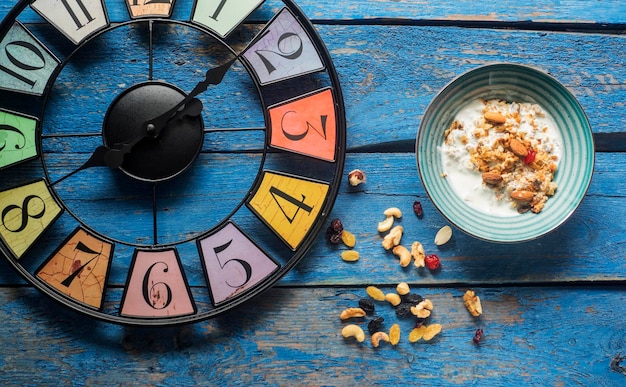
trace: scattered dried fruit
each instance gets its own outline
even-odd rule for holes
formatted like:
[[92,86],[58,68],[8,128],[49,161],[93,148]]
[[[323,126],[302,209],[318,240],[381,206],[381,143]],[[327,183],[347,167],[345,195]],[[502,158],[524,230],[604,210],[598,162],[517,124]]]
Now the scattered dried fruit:
[[424,260],[425,262],[425,266],[430,270],[436,270],[440,268],[440,261],[439,257],[435,254],[431,254],[427,256],[426,256]]
[[411,254],[414,260],[414,265],[419,268],[425,266],[425,251],[422,244],[419,242],[414,242],[411,247]]
[[525,165],[526,164],[530,164],[534,162],[536,157],[536,152],[531,148],[529,148],[526,156],[523,161]]
[[341,239],[345,246],[352,248],[354,247],[356,243],[356,239],[355,235],[348,231],[344,229],[341,233]]
[[409,285],[405,282],[400,282],[396,287],[396,291],[401,297],[410,293],[410,289]]
[[413,343],[419,341],[423,336],[426,330],[426,326],[422,325],[420,326],[415,328],[410,332],[409,337],[409,342]]
[[400,261],[400,265],[403,267],[407,267],[410,264],[412,257],[411,253],[406,247],[400,245],[393,247],[392,251],[392,253],[398,257]]
[[471,315],[476,317],[481,315],[483,311],[480,299],[475,293],[475,292],[471,290],[467,290],[463,297],[464,304]]
[[373,333],[371,337],[372,346],[374,347],[378,347],[381,340],[382,341],[389,342],[390,340],[389,336],[384,332],[380,331]]
[[390,329],[389,336],[389,341],[392,345],[396,345],[399,343],[401,334],[401,330],[399,324],[393,324]]
[[394,306],[394,307],[399,305],[401,303],[401,299],[399,295],[395,293],[387,293],[385,296],[386,302],[387,300],[390,304]]
[[380,289],[374,286],[368,286],[366,289],[366,293],[373,299],[377,301],[385,301],[385,296],[384,292]]
[[342,222],[338,219],[337,218],[332,220],[330,225],[327,229],[326,234],[327,237],[330,242],[336,244],[340,242],[342,234],[343,228]]
[[451,239],[452,235],[452,230],[450,226],[446,225],[441,228],[437,233],[435,237],[434,243],[438,246],[443,245],[449,241]]
[[423,335],[423,340],[428,341],[432,339],[441,332],[442,326],[439,324],[433,324],[426,326],[426,328]]
[[472,340],[477,345],[479,345],[482,339],[483,335],[483,330],[479,328],[476,331],[474,336]]
[[350,324],[345,326],[342,330],[342,336],[345,338],[353,337],[359,342],[363,342],[365,339],[365,335],[363,330],[358,325],[352,324]]
[[354,250],[346,250],[341,252],[341,259],[347,262],[354,262],[358,261],[360,257],[360,253],[358,251]]
[[364,310],[360,308],[356,308],[352,307],[354,308],[348,308],[342,311],[340,315],[340,320],[344,320],[352,318],[364,317],[366,314]]
[[360,308],[364,310],[367,315],[372,315],[375,311],[375,305],[373,301],[370,299],[364,298],[359,300],[358,305]]
[[381,330],[384,321],[384,317],[374,317],[368,324],[368,330],[370,334],[373,334]]
[[414,212],[418,218],[421,218],[423,215],[423,208],[420,202],[419,201],[415,201],[413,205],[413,208]]
[[357,186],[363,183],[365,183],[366,179],[366,176],[364,172],[358,169],[352,170],[354,171],[349,172],[348,177],[349,184],[352,186]]

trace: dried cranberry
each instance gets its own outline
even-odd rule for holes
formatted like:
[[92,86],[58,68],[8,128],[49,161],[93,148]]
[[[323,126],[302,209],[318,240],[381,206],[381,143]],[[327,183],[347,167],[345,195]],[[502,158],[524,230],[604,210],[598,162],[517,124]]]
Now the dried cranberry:
[[417,217],[421,218],[423,215],[423,209],[421,204],[419,201],[415,201],[413,205],[413,209]]
[[384,319],[383,317],[374,317],[368,324],[368,331],[372,334],[377,332],[381,330]]
[[529,148],[527,154],[523,160],[524,164],[530,164],[534,162],[536,157],[536,152],[531,148]]
[[436,270],[440,268],[440,261],[439,257],[435,254],[430,254],[425,257],[425,264],[428,269],[432,270]]
[[359,307],[364,310],[367,315],[369,315],[373,314],[375,310],[375,306],[373,301],[370,299],[363,298],[365,299],[360,299],[358,303]]
[[343,226],[340,220],[338,219],[333,219],[331,222],[330,226],[328,227],[326,231],[326,235],[328,239],[331,243],[338,244],[341,240],[341,235],[343,230]]
[[477,345],[479,345],[482,339],[483,335],[483,330],[479,328],[478,328],[475,333],[475,334],[473,338],[473,342]]

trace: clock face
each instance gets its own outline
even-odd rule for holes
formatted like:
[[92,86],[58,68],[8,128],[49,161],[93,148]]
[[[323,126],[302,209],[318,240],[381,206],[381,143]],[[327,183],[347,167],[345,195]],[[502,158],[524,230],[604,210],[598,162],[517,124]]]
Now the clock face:
[[173,325],[210,318],[241,304],[275,284],[306,254],[325,223],[337,195],[344,165],[346,125],[340,85],[329,54],[311,23],[291,0],[110,0],[20,0],[0,24],[0,251],[24,278],[48,296],[77,311],[106,321],[134,325]]

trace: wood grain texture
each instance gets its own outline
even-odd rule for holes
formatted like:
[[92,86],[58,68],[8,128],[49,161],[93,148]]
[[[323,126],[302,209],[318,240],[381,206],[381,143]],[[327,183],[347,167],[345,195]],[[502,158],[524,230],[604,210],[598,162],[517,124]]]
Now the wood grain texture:
[[[176,328],[152,329],[127,328],[95,321],[60,307],[23,282],[4,260],[0,260],[0,375],[1,385],[144,385],[149,386],[242,385],[466,385],[617,386],[626,383],[625,375],[611,368],[611,360],[626,352],[623,324],[626,275],[626,129],[626,2],[609,0],[481,1],[363,0],[356,1],[302,0],[296,1],[313,20],[334,61],[343,88],[348,125],[348,152],[345,171],[359,168],[367,172],[367,183],[356,188],[343,183],[332,214],[357,236],[358,263],[341,261],[342,245],[330,245],[321,234],[306,258],[271,291],[214,320]],[[602,152],[597,154],[593,181],[581,206],[561,228],[543,238],[515,246],[492,244],[474,239],[455,229],[451,242],[440,248],[433,245],[434,233],[446,223],[429,199],[419,179],[413,149],[421,116],[438,91],[454,78],[476,66],[498,62],[527,64],[549,73],[571,90],[586,111]],[[431,343],[409,343],[406,337],[415,322],[397,318],[389,304],[377,303],[377,313],[385,318],[385,330],[398,321],[403,338],[396,348],[386,345],[376,349],[341,338],[339,313],[365,296],[365,286],[375,284],[390,293],[401,280],[432,300],[436,308],[429,322],[443,324],[443,333]],[[262,132],[213,134],[201,159],[202,166],[220,162],[224,169],[194,168],[192,177],[224,182],[216,195],[232,206],[250,189],[250,173],[258,166]],[[442,258],[442,270],[435,272],[400,267],[397,258],[382,249],[376,226],[386,208],[397,205],[405,212],[400,222],[406,229],[403,245],[417,239]],[[102,114],[107,104],[97,105],[103,95],[119,92],[119,82],[98,81],[92,90],[74,90],[69,79],[60,86],[66,99],[94,98],[93,108],[73,111],[56,126],[69,131]],[[229,126],[262,126],[256,101],[242,70],[236,87],[226,83],[222,94],[233,95]],[[64,139],[46,142],[46,157],[55,164],[51,170],[57,177],[78,165],[98,142],[89,137],[76,144]],[[214,197],[175,189],[167,204],[174,215],[183,213],[185,200],[198,200],[198,211],[206,214]],[[479,318],[471,318],[460,297],[470,287],[482,298],[485,313]],[[78,211],[93,208],[94,202],[78,200],[75,189],[99,191],[99,186],[68,187],[64,193]],[[272,12],[255,12],[241,35],[250,39]],[[112,21],[126,20],[126,11],[118,0],[105,0]],[[190,261],[184,265],[193,286],[204,284],[202,268]],[[112,292],[121,292],[126,272],[112,272]],[[47,29],[33,11],[23,22],[40,32]],[[193,2],[178,0],[175,17],[186,18]],[[425,215],[419,220],[410,210],[415,199],[423,203]],[[471,342],[476,328],[483,328],[486,336],[479,347]],[[0,187],[10,187],[25,176],[3,176]],[[62,52],[68,48],[54,35],[45,38]],[[0,1],[0,19],[16,2]],[[176,52],[163,52],[162,62],[169,63],[178,57]],[[42,250],[55,248],[54,234],[42,243]],[[59,158],[68,148],[77,149],[75,157]],[[127,231],[141,230],[144,226],[126,222]],[[130,208],[128,200],[117,201],[121,212]],[[141,58],[132,62],[141,78]],[[275,11],[281,4],[276,0],[265,1]],[[1,94],[2,103],[20,105]],[[353,321],[365,328],[369,318]],[[171,238],[185,231],[164,231]],[[214,96],[204,99],[207,105],[218,98]],[[111,47],[101,47],[103,53],[111,54]],[[94,172],[94,180],[108,178]],[[130,59],[128,51],[117,54]],[[175,67],[186,68],[180,60]]]

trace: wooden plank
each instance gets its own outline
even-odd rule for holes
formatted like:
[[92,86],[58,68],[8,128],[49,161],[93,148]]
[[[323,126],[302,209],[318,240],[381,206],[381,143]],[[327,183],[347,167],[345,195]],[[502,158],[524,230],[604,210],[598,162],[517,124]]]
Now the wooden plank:
[[[504,0],[496,2],[478,2],[471,0],[446,0],[437,2],[402,0],[362,0],[350,2],[348,7],[343,1],[329,0],[297,0],[297,3],[310,18],[328,20],[339,20],[384,18],[450,20],[464,20],[473,21],[482,20],[491,22],[506,21],[525,21],[566,23],[575,21],[577,23],[583,22],[603,24],[610,23],[624,23],[624,15],[626,15],[626,6],[623,2],[607,0],[594,1],[593,5],[584,0],[561,1],[555,0],[544,1],[536,0],[521,2],[513,0]],[[107,9],[115,16],[126,16],[124,8],[113,0],[106,0]],[[191,1],[178,0],[177,13],[189,14]],[[13,0],[0,3],[0,15],[6,13],[18,1]],[[276,9],[282,4],[276,0],[269,0],[266,2]]]
[[[569,221],[556,231],[542,238],[514,246],[489,243],[477,240],[455,229],[452,241],[439,249],[433,242],[436,231],[446,223],[427,196],[419,180],[414,156],[410,154],[365,154],[348,154],[345,172],[358,168],[367,172],[367,183],[352,189],[344,179],[331,218],[341,218],[345,227],[357,236],[356,248],[362,255],[361,261],[351,264],[343,262],[340,257],[343,245],[330,245],[322,233],[303,262],[280,283],[286,286],[301,286],[343,284],[392,283],[403,280],[438,286],[465,282],[475,284],[553,283],[587,281],[622,281],[626,279],[626,242],[626,224],[614,220],[626,217],[626,184],[623,177],[626,172],[626,161],[621,153],[598,153],[594,177],[587,195],[582,204]],[[399,206],[405,214],[399,222],[405,229],[403,244],[409,245],[416,240],[422,242],[428,252],[437,253],[443,261],[443,269],[434,275],[411,266],[405,269],[401,268],[396,257],[381,247],[382,235],[376,231],[377,223],[383,219],[382,211],[391,206]],[[198,212],[186,215],[192,224],[197,213],[208,214],[215,210],[211,201],[180,191],[170,201],[171,214],[181,214],[188,200],[197,200]],[[244,195],[251,181],[239,178],[238,166],[231,166],[233,174],[225,170],[219,173],[232,195],[224,194],[228,200],[237,201],[236,194]],[[192,251],[184,259],[190,260],[187,269],[191,284],[204,284],[203,273]],[[3,260],[0,264],[0,283],[7,286],[21,282]],[[89,209],[99,203],[73,201],[69,191],[70,203],[77,213],[90,214]],[[52,252],[62,235],[47,238],[42,244],[43,250]],[[414,200],[420,200],[426,214],[419,220],[411,211]],[[113,272],[113,284],[124,284],[125,272]],[[212,176],[216,172],[208,167],[194,172],[194,176]],[[133,251],[118,250],[119,260],[127,262]],[[125,222],[124,226],[127,230],[141,232],[141,225]],[[86,184],[81,189],[90,189]]]
[[[428,323],[442,324],[442,333],[431,342],[409,343],[407,336],[414,324],[414,319],[398,319],[388,303],[376,303],[376,314],[385,318],[384,330],[397,322],[401,328],[401,341],[395,348],[383,342],[378,349],[372,348],[368,338],[362,345],[343,338],[339,331],[348,323],[340,321],[339,314],[344,308],[354,306],[365,293],[363,287],[337,288],[273,289],[253,304],[213,320],[184,327],[164,329],[133,329],[97,323],[61,309],[29,289],[3,289],[0,293],[0,333],[4,350],[0,355],[1,382],[12,385],[129,385],[138,383],[148,385],[296,385],[309,386],[332,385],[445,385],[478,383],[484,385],[622,385],[626,377],[610,368],[611,359],[626,351],[623,321],[614,314],[623,308],[626,293],[619,287],[503,288],[474,288],[482,300],[484,315],[472,318],[465,309],[461,298],[466,288],[424,289],[413,287],[413,291],[431,299],[435,307]],[[484,338],[477,347],[471,340],[477,328],[483,328]],[[368,317],[351,322],[366,328]],[[382,287],[385,292],[393,292],[393,287]]]

